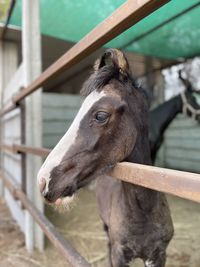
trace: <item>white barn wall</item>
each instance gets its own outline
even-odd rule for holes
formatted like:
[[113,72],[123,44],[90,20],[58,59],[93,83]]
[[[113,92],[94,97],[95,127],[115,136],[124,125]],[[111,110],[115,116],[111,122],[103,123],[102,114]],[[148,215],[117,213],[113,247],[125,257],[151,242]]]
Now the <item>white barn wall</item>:
[[[2,88],[2,95],[1,93],[2,101],[2,106],[6,107],[5,106],[12,101],[11,100],[12,95],[18,91],[23,84],[23,81],[21,68],[17,70],[18,59],[17,46],[13,43],[5,42],[3,46],[3,55],[1,59],[1,63],[3,64],[3,68],[1,72],[3,77]],[[19,144],[21,140],[20,121],[20,113],[19,109],[16,109],[2,117],[1,122],[1,142],[5,144],[11,145],[15,143]],[[21,156],[17,155],[7,152],[2,152],[2,158],[1,167],[7,177],[20,185],[22,181],[21,168]],[[4,192],[4,196],[12,214],[15,219],[18,223],[22,231],[24,231],[24,212],[21,207],[20,203],[14,199],[10,193],[5,188]]]
[[13,74],[11,79],[7,82],[6,89],[4,92],[4,105],[7,105],[11,100],[13,95],[18,91],[19,91],[20,87],[23,86],[23,82],[24,68],[23,70],[24,66],[22,62],[21,64]]

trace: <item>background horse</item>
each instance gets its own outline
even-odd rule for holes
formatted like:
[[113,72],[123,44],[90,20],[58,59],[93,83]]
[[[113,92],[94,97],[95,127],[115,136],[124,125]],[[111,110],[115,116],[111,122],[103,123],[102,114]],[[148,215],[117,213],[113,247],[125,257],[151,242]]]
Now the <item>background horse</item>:
[[169,100],[165,102],[149,112],[149,137],[152,161],[154,162],[156,158],[156,155],[163,141],[163,136],[165,131],[169,125],[176,116],[179,113],[183,112],[194,119],[196,119],[200,124],[200,107],[193,93],[197,93],[193,88],[189,80],[183,78],[179,70],[179,77],[186,87],[185,91]]
[[138,257],[142,259],[146,267],[164,267],[166,258],[166,248],[173,235],[173,228],[169,208],[164,194],[159,192],[118,180],[106,175],[120,161],[126,161],[147,164],[151,164],[148,134],[148,122],[147,117],[148,111],[147,98],[144,91],[136,86],[131,74],[127,60],[120,51],[111,49],[106,51],[96,66],[96,70],[85,83],[82,92],[86,97],[79,111],[70,128],[49,155],[38,173],[38,181],[41,193],[48,202],[61,206],[72,201],[76,191],[86,185],[97,177],[96,193],[99,209],[109,240],[109,249],[110,267],[125,267],[132,260]]

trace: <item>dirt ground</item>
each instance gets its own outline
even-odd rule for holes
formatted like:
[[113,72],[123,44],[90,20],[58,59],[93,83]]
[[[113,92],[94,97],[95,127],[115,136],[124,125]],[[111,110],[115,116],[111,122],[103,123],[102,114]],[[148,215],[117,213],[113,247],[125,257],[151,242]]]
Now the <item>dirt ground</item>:
[[[94,197],[92,193],[85,190],[80,192],[76,205],[69,213],[63,214],[59,214],[51,208],[47,208],[47,216],[55,225],[87,260],[91,263],[93,267],[108,267],[107,256],[106,237],[102,229],[102,224],[99,218]],[[168,258],[166,267],[200,267],[200,204],[169,196],[169,200],[175,228],[175,235],[168,249]],[[48,241],[44,254],[36,251],[30,256],[26,251],[24,245],[24,237],[10,214],[5,202],[1,198],[0,203],[0,267],[68,267],[70,265],[64,261],[62,256],[56,251]],[[130,266],[138,267],[143,266],[139,260]]]

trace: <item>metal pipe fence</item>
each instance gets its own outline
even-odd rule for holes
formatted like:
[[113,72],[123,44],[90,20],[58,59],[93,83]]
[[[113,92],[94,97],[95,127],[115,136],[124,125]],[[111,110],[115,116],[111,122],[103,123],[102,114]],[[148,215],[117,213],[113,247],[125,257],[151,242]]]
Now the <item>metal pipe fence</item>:
[[91,266],[66,240],[46,217],[38,210],[28,198],[24,192],[19,188],[21,187],[9,179],[3,174],[1,172],[0,177],[0,179],[2,179],[4,184],[9,191],[15,199],[21,201],[22,204],[24,208],[28,210],[34,219],[38,224],[51,242],[64,257],[71,265],[71,266],[82,267],[89,267]]
[[[21,101],[29,95],[64,71],[69,69],[74,65],[78,63],[103,45],[156,10],[170,0],[163,0],[157,1],[151,0],[144,0],[140,1],[127,1],[110,16],[95,28],[61,57],[43,72],[41,75],[25,88],[19,91],[19,93],[13,96],[9,105],[8,105],[0,111],[1,117],[18,107]],[[130,163],[119,163],[110,174],[115,177],[122,180],[142,186],[192,200],[200,202],[200,175],[192,173],[177,171]],[[86,261],[64,238],[47,219],[43,214],[36,209],[32,202],[28,199],[26,195],[20,188],[20,186],[14,183],[1,173],[0,177],[3,181],[6,187],[16,199],[20,200],[23,205],[30,213],[49,239],[71,265],[77,267],[89,267],[90,265]],[[44,158],[49,154],[50,150],[45,148],[40,148],[32,147],[21,144],[12,144],[14,145],[1,144],[0,149],[9,153],[23,153],[24,155],[28,153]]]
[[[118,163],[114,169],[109,175],[124,181],[148,188],[170,194],[190,200],[200,202],[200,175],[195,173],[181,171],[163,168],[133,163],[124,162],[122,163]],[[17,145],[13,144],[12,146],[4,145],[0,148],[11,153],[28,153],[45,158],[51,151],[50,149],[42,148],[35,148],[23,145]]]

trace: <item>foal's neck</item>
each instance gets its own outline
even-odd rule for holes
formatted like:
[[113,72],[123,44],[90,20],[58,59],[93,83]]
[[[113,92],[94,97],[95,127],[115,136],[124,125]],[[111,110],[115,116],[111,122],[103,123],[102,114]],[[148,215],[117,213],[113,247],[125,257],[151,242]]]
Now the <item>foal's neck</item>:
[[[145,211],[150,211],[155,204],[157,198],[158,192],[144,187],[125,182],[122,181],[122,190],[124,194],[125,199],[127,200],[131,209],[131,205],[135,205],[135,198],[137,201],[139,206]],[[140,135],[137,140],[136,144],[132,152],[126,160],[126,161],[136,163],[142,164],[151,165],[151,160],[149,143],[148,138],[148,134],[147,131],[144,135]]]

